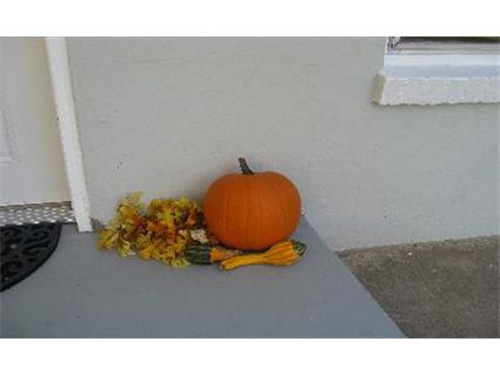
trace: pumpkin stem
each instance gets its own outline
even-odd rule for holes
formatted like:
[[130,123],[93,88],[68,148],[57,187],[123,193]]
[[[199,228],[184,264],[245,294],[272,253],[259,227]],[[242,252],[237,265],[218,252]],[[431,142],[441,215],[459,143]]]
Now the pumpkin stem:
[[237,159],[239,160],[241,170],[244,175],[253,175],[254,173],[249,167],[245,159],[246,158],[241,157]]

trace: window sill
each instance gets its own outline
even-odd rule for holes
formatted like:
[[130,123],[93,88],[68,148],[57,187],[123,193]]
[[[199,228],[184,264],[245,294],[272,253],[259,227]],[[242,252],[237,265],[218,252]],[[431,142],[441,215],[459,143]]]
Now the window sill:
[[486,63],[469,58],[458,57],[453,62],[453,57],[447,56],[443,61],[443,56],[438,57],[420,56],[386,56],[386,62],[383,69],[376,77],[372,93],[372,100],[379,105],[425,105],[471,103],[500,103],[500,66],[496,63],[498,56]]

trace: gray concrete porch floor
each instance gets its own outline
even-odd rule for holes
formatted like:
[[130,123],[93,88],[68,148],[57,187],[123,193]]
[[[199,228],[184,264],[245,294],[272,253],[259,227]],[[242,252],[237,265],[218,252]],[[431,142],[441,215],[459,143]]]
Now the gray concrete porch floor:
[[321,240],[304,219],[294,237],[306,243],[309,248],[303,259],[292,267],[252,266],[228,272],[219,271],[215,266],[192,266],[184,270],[175,270],[154,262],[145,263],[137,259],[120,260],[115,252],[95,251],[96,234],[78,234],[73,224],[65,226],[57,249],[50,259],[29,278],[0,294],[0,337],[153,337],[229,337],[290,337],[404,337],[400,330],[333,252]]
[[367,249],[348,250],[338,253],[341,258],[395,321],[408,337],[447,338],[500,338],[499,301],[499,236],[491,236],[460,240],[423,243],[380,247]]

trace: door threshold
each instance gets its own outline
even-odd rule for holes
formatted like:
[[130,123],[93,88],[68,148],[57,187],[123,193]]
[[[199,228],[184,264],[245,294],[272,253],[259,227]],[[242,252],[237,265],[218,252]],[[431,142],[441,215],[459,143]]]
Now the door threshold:
[[44,222],[55,223],[75,223],[75,217],[71,206],[71,202],[51,202],[47,203],[28,204],[18,205],[12,205],[0,206],[0,226],[30,224],[36,224]]

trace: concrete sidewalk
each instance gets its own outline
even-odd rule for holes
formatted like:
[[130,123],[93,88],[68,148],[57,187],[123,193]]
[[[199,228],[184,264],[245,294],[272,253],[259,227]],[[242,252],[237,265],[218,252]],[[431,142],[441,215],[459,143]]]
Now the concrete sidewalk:
[[499,236],[493,236],[454,241],[447,241],[382,247],[344,251],[339,253],[340,257],[405,333],[408,337],[464,337],[477,338],[500,337],[499,308]]

